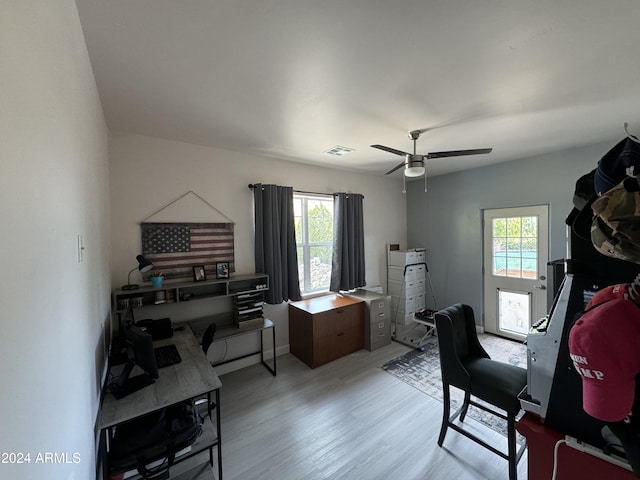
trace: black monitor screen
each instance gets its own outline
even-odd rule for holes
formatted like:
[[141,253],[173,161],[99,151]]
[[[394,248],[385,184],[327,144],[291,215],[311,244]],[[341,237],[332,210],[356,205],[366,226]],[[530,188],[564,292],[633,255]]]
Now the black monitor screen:
[[[120,375],[115,381],[110,384],[110,390],[117,399],[121,398],[154,383],[154,378],[158,378],[158,370],[151,336],[136,327],[132,326],[124,331],[124,336],[128,360]],[[130,377],[131,372],[135,365],[138,365],[145,373],[138,375],[134,377]]]
[[152,339],[151,335],[134,326],[130,326],[125,332],[125,341],[128,358],[141,368],[149,375],[153,378],[158,378],[158,372]]

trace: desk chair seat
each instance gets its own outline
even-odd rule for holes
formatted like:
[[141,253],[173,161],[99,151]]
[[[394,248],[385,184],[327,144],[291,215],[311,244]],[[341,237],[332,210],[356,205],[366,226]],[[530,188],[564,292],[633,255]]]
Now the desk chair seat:
[[[442,446],[449,427],[473,440],[494,453],[509,461],[509,480],[517,480],[517,464],[525,450],[525,444],[516,452],[516,440],[515,419],[520,410],[520,403],[517,396],[527,384],[527,374],[525,369],[491,359],[478,340],[473,310],[469,305],[455,304],[435,314],[436,327],[439,343],[443,388],[443,420],[437,445]],[[508,452],[504,453],[462,428],[459,424],[453,423],[458,416],[464,421],[469,405],[482,409],[507,421],[508,441]],[[465,391],[464,402],[458,411],[450,416],[450,385]],[[472,396],[481,400],[505,412],[505,414],[472,400]]]

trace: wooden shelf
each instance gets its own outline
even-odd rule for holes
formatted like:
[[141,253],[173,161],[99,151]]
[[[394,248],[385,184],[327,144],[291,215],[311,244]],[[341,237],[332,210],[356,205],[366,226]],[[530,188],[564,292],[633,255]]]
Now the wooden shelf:
[[[173,282],[169,281],[165,282],[162,287],[157,288],[150,285],[143,285],[139,289],[131,290],[115,289],[112,294],[113,310],[117,312],[124,311],[130,308],[146,307],[156,305],[162,305],[170,303],[178,303],[216,297],[235,297],[246,294],[263,293],[269,289],[269,278],[267,274],[257,273],[255,274],[238,275],[225,279],[215,279],[198,282],[190,281]],[[165,299],[170,299],[162,303],[155,303],[157,300],[156,296],[158,292],[164,292]],[[141,304],[136,304],[136,298],[141,298]]]
[[[158,318],[167,314],[162,315],[161,307],[172,304],[172,309],[167,309],[167,313],[174,312],[181,322],[188,322],[197,337],[201,339],[209,324],[215,323],[217,328],[213,342],[249,333],[272,329],[272,342],[275,353],[275,332],[274,323],[263,318],[264,293],[269,289],[269,275],[261,273],[234,276],[228,279],[219,279],[196,282],[167,282],[161,287],[144,286],[135,290],[114,290],[112,294],[113,310],[118,327],[129,321],[135,321],[134,309],[142,307],[153,307],[153,314],[146,312],[148,317]],[[189,313],[198,311],[202,312],[202,308],[188,309],[179,305],[189,302],[217,298],[226,298],[231,299],[229,310],[224,304],[222,310],[213,315],[199,318],[189,318]],[[265,363],[262,345],[262,334],[260,334],[261,344],[260,354],[262,363],[275,375],[275,355],[272,368]],[[222,363],[227,363],[244,357],[233,357]],[[158,299],[170,300],[164,302]]]

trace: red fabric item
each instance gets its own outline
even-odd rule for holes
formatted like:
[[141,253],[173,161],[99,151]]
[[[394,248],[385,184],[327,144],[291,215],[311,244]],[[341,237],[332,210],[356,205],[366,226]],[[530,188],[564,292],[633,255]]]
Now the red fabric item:
[[588,310],[594,306],[604,303],[611,300],[620,299],[633,299],[634,295],[632,293],[631,284],[627,283],[617,284],[606,287],[596,292],[590,302],[586,305],[585,310]]
[[632,301],[624,299],[615,299],[607,302],[587,312],[575,322],[569,334],[569,352],[575,368],[582,377],[583,405],[585,412],[595,418],[608,422],[620,421],[631,411],[635,392],[635,377],[640,371],[640,309]]

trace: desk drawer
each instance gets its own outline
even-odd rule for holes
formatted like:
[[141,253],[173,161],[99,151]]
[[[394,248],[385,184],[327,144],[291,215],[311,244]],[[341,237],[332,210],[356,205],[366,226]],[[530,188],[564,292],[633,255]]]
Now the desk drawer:
[[368,329],[365,329],[365,347],[370,351],[380,347],[380,346],[388,344],[390,340],[390,333],[391,329],[390,320],[388,319],[381,319],[377,321],[372,321]]
[[391,343],[391,339],[390,335],[380,335],[376,337],[377,338],[371,340],[370,344],[366,346],[367,350],[372,351],[376,350],[382,347]]
[[376,319],[388,317],[391,307],[391,302],[390,297],[385,297],[371,301],[370,306],[369,315],[372,322]]
[[361,304],[355,304],[315,314],[313,317],[313,336],[317,337],[334,336],[344,332],[346,330],[357,328],[362,325],[362,308]]

